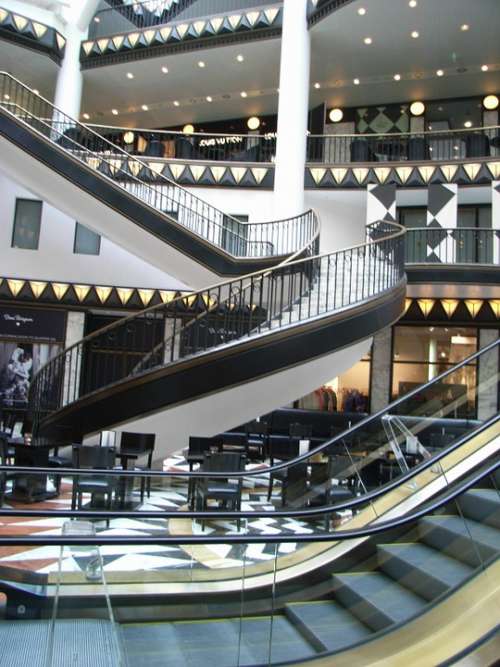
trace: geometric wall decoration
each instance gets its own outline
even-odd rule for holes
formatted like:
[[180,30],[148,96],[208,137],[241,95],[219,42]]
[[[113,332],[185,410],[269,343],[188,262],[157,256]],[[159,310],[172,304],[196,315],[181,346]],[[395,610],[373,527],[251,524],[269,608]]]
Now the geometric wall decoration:
[[[440,256],[446,257],[449,261],[453,262],[455,256],[454,239],[448,235],[445,229],[457,227],[457,200],[458,186],[455,184],[446,184],[431,184],[428,189],[428,201],[426,226],[434,232],[427,237],[427,260],[433,262],[440,261]],[[442,233],[439,229],[443,229]]]
[[53,28],[27,17],[19,15],[5,9],[0,9],[0,38],[20,44],[43,53],[47,55],[59,65],[64,55],[66,39]]
[[387,184],[379,185],[369,184],[367,187],[367,217],[366,224],[368,225],[381,220],[395,222],[396,218],[396,184]]

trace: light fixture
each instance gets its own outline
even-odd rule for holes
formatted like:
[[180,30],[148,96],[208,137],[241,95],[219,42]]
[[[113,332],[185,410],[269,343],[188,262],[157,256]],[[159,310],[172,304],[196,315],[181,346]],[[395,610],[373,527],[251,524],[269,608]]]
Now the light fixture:
[[69,284],[63,283],[51,283],[52,288],[55,295],[58,300],[62,299],[66,293],[69,287]]
[[95,290],[99,299],[101,303],[103,303],[107,300],[111,293],[112,289],[111,287],[105,286],[97,286],[96,285]]
[[489,66],[485,64],[481,66],[481,71],[486,72],[489,70]]
[[213,98],[210,96],[206,96],[206,101],[210,103],[211,102],[213,101]]
[[134,132],[130,131],[124,132],[123,139],[126,144],[132,144],[134,140],[135,134],[134,136]]
[[113,109],[112,108],[111,113],[116,116],[117,114],[118,116],[118,111],[117,109]]
[[316,89],[320,89],[321,88],[321,84],[319,82],[315,82],[314,84],[314,88]]
[[236,57],[236,60],[241,63],[244,62],[244,56],[242,54],[238,54]]
[[483,100],[483,105],[485,109],[490,110],[494,110],[498,108],[499,104],[499,99],[496,95],[490,94],[492,95],[487,95]]
[[143,111],[148,111],[149,109],[148,105],[144,104],[140,106]]
[[436,72],[436,74],[438,77],[442,77],[444,74],[444,70],[440,69],[439,68]]
[[489,300],[489,304],[494,314],[497,319],[500,318],[500,300],[498,299],[491,299],[493,300]]
[[167,66],[162,66],[161,70],[163,72],[161,73],[167,74],[169,71]]
[[478,299],[467,299],[466,301],[465,299],[465,304],[470,314],[473,319],[476,317],[480,310],[483,304],[483,301]]
[[90,119],[90,115],[87,113],[83,113],[83,117],[85,120],[89,120]]
[[179,101],[178,100],[174,100],[173,104],[174,104],[175,107],[179,107],[180,105]]
[[96,16],[94,18],[94,22],[96,23],[100,23],[100,17]]
[[412,299],[410,298],[405,298],[404,309],[403,315],[405,315],[408,311],[410,307],[412,304]]
[[435,301],[434,299],[417,299],[417,302],[420,309],[424,316],[425,317],[427,317],[430,313],[434,305]]
[[127,72],[126,77],[131,80],[132,79],[134,79],[134,74],[130,72]]
[[357,78],[356,77],[353,81],[354,85],[358,85],[360,84],[360,80]]
[[194,132],[194,127],[192,124],[188,123],[183,128],[183,133],[186,134],[193,134]]
[[419,101],[416,101],[412,103],[410,107],[410,111],[413,116],[421,116],[425,111],[425,106],[423,102]]
[[471,120],[468,120],[464,122],[464,126],[465,128],[469,128],[472,127],[472,123],[473,124]]
[[363,16],[366,14],[366,9],[363,7],[359,7],[357,11],[358,15]]
[[251,116],[247,121],[247,125],[250,130],[256,130],[259,128],[260,124],[260,119],[255,116]]
[[401,79],[401,75],[399,74],[395,74],[393,78],[394,78],[395,81],[400,81]]
[[417,7],[417,0],[409,0],[409,6],[410,8],[414,8]]
[[10,100],[10,96],[8,94],[4,94],[4,99],[6,100]]
[[459,304],[459,300],[455,299],[441,299],[441,304],[449,320],[451,318],[457,308]]
[[30,286],[32,291],[35,298],[39,298],[45,289],[47,285],[47,282],[37,281],[30,281]]
[[464,32],[469,30],[469,24],[462,24],[460,29]]
[[420,36],[418,31],[415,30],[411,32],[411,36],[413,39],[417,39]]
[[341,121],[344,115],[342,109],[338,108],[333,108],[329,113],[329,118],[332,122],[336,123]]
[[372,38],[370,37],[365,37],[364,40],[365,45],[371,45],[372,43]]
[[245,91],[241,91],[240,96],[243,98],[247,98],[247,92]]
[[201,68],[205,68],[205,66],[206,66],[204,61],[200,60],[199,62],[198,60],[198,67]]
[[73,285],[73,289],[77,297],[79,302],[83,302],[83,301],[87,296],[92,286],[88,285]]

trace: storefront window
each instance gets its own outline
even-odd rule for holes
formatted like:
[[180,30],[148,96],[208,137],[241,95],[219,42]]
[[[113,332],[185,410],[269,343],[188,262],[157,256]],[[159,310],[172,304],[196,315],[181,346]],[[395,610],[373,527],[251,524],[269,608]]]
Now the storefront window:
[[[397,399],[419,386],[426,383],[475,352],[477,348],[477,330],[473,328],[425,326],[396,326],[394,330],[393,349],[392,398]],[[425,397],[416,396],[414,402],[404,403],[404,412],[417,412],[420,404],[425,406],[426,414],[438,414],[443,405],[452,406],[447,416],[466,418],[474,417],[476,412],[475,392],[477,371],[476,364],[472,363],[465,366],[428,390]]]
[[297,407],[302,409],[349,413],[356,412],[369,412],[369,394],[371,365],[369,353],[350,369],[341,375],[332,379],[314,391],[299,400]]

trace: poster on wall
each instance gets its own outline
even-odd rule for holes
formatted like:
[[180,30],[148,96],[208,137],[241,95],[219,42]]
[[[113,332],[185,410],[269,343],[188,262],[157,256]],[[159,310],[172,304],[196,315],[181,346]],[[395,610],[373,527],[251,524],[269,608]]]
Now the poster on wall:
[[25,409],[27,405],[30,385],[32,378],[40,368],[63,349],[63,344],[65,328],[65,312],[57,311],[17,308],[13,307],[6,308],[0,307],[0,407]]

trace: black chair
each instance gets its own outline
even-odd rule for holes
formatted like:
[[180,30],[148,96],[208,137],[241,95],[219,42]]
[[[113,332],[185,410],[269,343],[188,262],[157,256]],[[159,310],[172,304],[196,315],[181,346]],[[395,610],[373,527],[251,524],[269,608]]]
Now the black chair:
[[253,421],[245,426],[246,441],[245,444],[246,453],[249,459],[253,459],[261,461],[265,459],[268,451],[268,446],[269,430],[266,422],[257,421]]
[[289,507],[294,508],[306,506],[308,499],[308,467],[307,463],[302,462],[290,466],[287,470],[282,482],[281,489],[281,503],[283,507]]
[[[118,478],[117,476],[101,476],[86,475],[82,476],[76,475],[73,481],[72,499],[71,509],[81,509],[83,493],[91,493],[91,505],[95,495],[104,496],[107,510],[111,508],[113,493],[116,493]],[[100,469],[107,470],[112,469],[114,465],[116,452],[113,448],[95,446],[75,445],[73,448],[73,467],[80,469]]]
[[[188,452],[186,459],[189,465],[190,472],[192,472],[195,465],[199,465],[203,464],[206,455],[213,451],[222,452],[222,440],[218,437],[211,437],[191,436],[189,439]],[[196,485],[199,478],[190,477],[188,483],[188,505],[192,510],[194,506]]]
[[[300,437],[290,437],[288,441],[279,440],[271,438],[268,447],[269,451],[270,465],[272,467],[278,462],[285,462],[298,456],[300,449]],[[270,473],[267,498],[268,502],[271,498],[274,481],[277,480],[281,482],[282,486],[286,483],[286,478],[288,474],[288,468],[283,469],[272,473]]]
[[[213,500],[221,504],[222,508],[235,511],[241,511],[242,477],[237,477],[234,484],[229,481],[229,473],[243,471],[245,467],[246,458],[243,454],[220,452],[206,455],[202,468],[203,473],[218,472],[228,472],[228,478],[220,477],[204,477],[199,480],[196,490],[196,511],[205,511],[208,507],[208,501]],[[240,518],[237,522],[238,532],[240,528]],[[206,522],[202,520],[202,530]]]
[[[8,446],[8,441],[6,437],[0,434],[0,463],[3,467],[12,464],[12,460],[13,454],[11,450]],[[2,507],[4,503],[7,484],[8,480],[15,478],[15,473],[11,473],[7,471],[2,471],[0,474],[0,507]]]
[[[155,434],[148,434],[129,432],[121,432],[120,449],[116,456],[120,457],[120,454],[135,455],[139,458],[147,457],[147,461],[146,465],[140,466],[134,465],[134,471],[141,471],[150,470],[152,466],[152,461],[155,444]],[[151,477],[147,477],[141,476],[140,499],[142,504],[144,499],[145,491],[149,499],[151,491]]]
[[[72,467],[72,463],[73,461],[71,449],[72,445],[66,443],[62,443],[55,446],[52,454],[48,458],[48,463],[49,467],[58,468],[68,468]],[[53,481],[56,493],[60,495],[61,479],[61,475],[56,472],[53,476]]]
[[[333,485],[333,481],[335,470],[335,457],[329,456],[326,462],[316,463],[311,463],[311,471],[309,481],[309,506],[314,507],[330,505],[334,503],[339,503],[353,497],[353,492],[348,486],[342,485]],[[335,513],[328,513],[324,515],[325,525],[325,530],[328,530],[332,516],[339,516]]]

